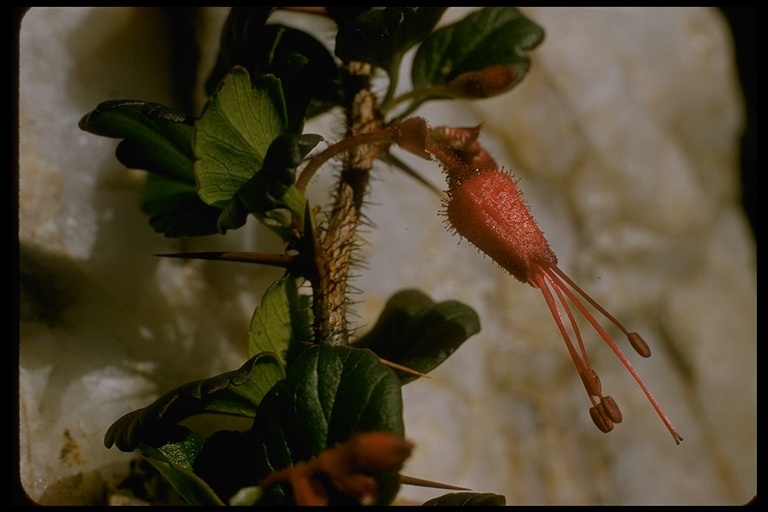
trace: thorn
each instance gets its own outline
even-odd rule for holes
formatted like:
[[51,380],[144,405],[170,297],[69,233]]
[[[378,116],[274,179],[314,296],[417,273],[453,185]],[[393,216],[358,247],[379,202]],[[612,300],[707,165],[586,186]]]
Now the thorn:
[[304,255],[305,261],[309,264],[304,266],[306,273],[305,277],[311,282],[316,284],[319,280],[318,263],[317,259],[321,249],[315,233],[315,230],[309,200],[305,205],[303,232],[300,243],[301,247],[300,251]]
[[429,376],[425,374],[401,365],[386,360],[379,357],[379,361],[384,365],[394,369],[402,371],[406,373],[420,377],[429,378]]
[[406,476],[407,475],[399,475],[400,483],[406,485],[410,485],[424,487],[436,488],[454,490],[471,490],[471,489],[433,481]]
[[440,198],[444,195],[442,190],[431,183],[405,163],[393,155],[389,151],[380,157],[381,160],[401,170],[428,188]]
[[177,253],[155,254],[155,256],[160,257],[209,260],[220,261],[227,261],[253,263],[269,265],[286,268],[296,259],[294,255],[270,253],[247,252],[227,251],[214,251],[212,252],[191,252]]

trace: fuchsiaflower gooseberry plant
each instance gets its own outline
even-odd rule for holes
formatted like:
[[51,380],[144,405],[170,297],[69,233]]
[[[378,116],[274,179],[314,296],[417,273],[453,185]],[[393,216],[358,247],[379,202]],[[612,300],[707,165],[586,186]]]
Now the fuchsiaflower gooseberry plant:
[[[442,213],[448,226],[517,279],[541,290],[589,396],[591,418],[606,433],[623,419],[617,404],[603,389],[586,351],[572,307],[577,309],[628,368],[676,441],[682,439],[619,347],[579,297],[620,329],[640,356],[650,356],[650,349],[638,334],[626,329],[557,267],[557,259],[521,197],[516,183],[479,143],[480,127],[433,127],[413,113],[427,101],[476,100],[506,93],[522,80],[530,65],[527,52],[543,42],[544,30],[515,8],[482,8],[454,23],[436,28],[446,8],[298,8],[334,21],[337,31],[332,50],[308,32],[273,21],[274,8],[232,8],[224,28],[217,62],[206,84],[209,100],[197,117],[138,99],[103,101],[80,121],[81,130],[120,139],[115,155],[125,166],[148,171],[141,207],[155,230],[173,238],[221,234],[242,227],[250,215],[269,228],[285,244],[282,254],[243,252],[174,253],[160,256],[257,263],[284,268],[284,275],[266,290],[246,332],[249,358],[238,370],[180,386],[144,408],[123,415],[106,431],[105,444],[126,451],[138,450],[190,504],[219,505],[331,504],[391,504],[404,483],[452,490],[427,504],[504,504],[504,496],[475,492],[399,473],[414,447],[405,437],[400,387],[434,370],[481,327],[475,311],[458,301],[435,302],[421,291],[406,288],[391,297],[371,331],[354,338],[347,323],[349,269],[354,265],[364,201],[375,162],[384,162],[426,182],[390,150],[395,146],[441,166],[449,184]],[[305,121],[333,110],[344,112],[345,137],[320,149],[323,136],[304,132]],[[331,159],[341,161],[329,206],[309,203],[304,194],[317,172],[325,171]],[[242,417],[252,422],[246,431],[223,428],[209,435],[197,432],[185,420],[200,414]],[[399,95],[397,88],[404,55],[414,49],[410,72],[412,89]],[[375,80],[389,80],[381,98],[372,86]]]

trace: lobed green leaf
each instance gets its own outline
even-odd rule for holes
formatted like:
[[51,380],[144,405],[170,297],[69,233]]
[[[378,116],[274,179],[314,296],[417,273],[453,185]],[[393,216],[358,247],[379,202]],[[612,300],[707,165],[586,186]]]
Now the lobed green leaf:
[[194,156],[191,148],[192,126],[193,118],[177,112],[155,103],[132,100],[109,100],[101,103],[92,111],[84,116],[78,124],[79,128],[90,133],[107,137],[124,139],[117,148],[117,157],[126,167],[146,170],[166,177],[176,181],[194,183],[194,176],[191,171]]
[[117,145],[116,156],[125,167],[149,171],[141,202],[141,209],[149,218],[150,225],[157,231],[171,237],[211,235],[218,232],[217,221],[220,211],[202,202],[198,194],[193,170],[194,156],[192,149],[193,119],[155,103],[130,100],[115,100],[100,103],[96,109],[82,118],[78,126],[88,132],[104,136],[124,139]]
[[286,129],[287,117],[280,81],[274,76],[266,75],[256,78],[252,88],[250,76],[245,68],[237,66],[222,81],[217,92],[210,98],[195,126],[193,141],[193,149],[197,159],[193,167],[198,185],[198,194],[207,204],[223,210],[243,184],[253,177],[261,168],[269,146]]
[[209,235],[219,233],[218,222],[221,211],[204,203],[197,193],[197,189],[194,183],[178,181],[156,174],[148,174],[140,205],[142,212],[148,216],[150,224],[154,230],[170,237],[199,236]]
[[303,226],[306,201],[303,194],[294,186],[296,169],[306,156],[322,139],[320,135],[308,134],[299,135],[285,134],[277,137],[269,147],[260,170],[248,180],[242,184],[219,218],[218,229],[222,232],[242,226],[246,221],[248,214],[254,214],[266,225],[276,231],[286,240],[292,239],[295,226]]

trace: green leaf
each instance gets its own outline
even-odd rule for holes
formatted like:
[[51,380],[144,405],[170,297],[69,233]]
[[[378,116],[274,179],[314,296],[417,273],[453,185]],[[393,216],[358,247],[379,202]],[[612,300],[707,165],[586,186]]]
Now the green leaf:
[[241,226],[245,223],[248,214],[255,214],[263,223],[277,232],[286,240],[292,238],[295,226],[303,226],[306,201],[302,193],[294,186],[296,168],[310,151],[322,140],[322,136],[311,134],[298,135],[286,134],[276,138],[269,148],[263,162],[262,168],[252,177],[241,186],[226,208],[222,212],[218,222],[218,228],[221,233]]
[[157,231],[171,237],[196,236],[203,236],[219,233],[218,222],[221,212],[217,209],[204,203],[198,195],[195,184],[173,180],[157,174],[148,174],[146,183],[141,202],[141,209],[149,218],[150,225]]
[[278,24],[265,24],[274,9],[270,7],[232,7],[223,30],[221,47],[216,66],[205,86],[211,95],[221,79],[234,65],[244,66],[252,76],[271,74],[281,79],[289,114],[289,131],[301,134],[304,118],[315,116],[341,103],[339,69],[325,45],[301,30]]
[[[480,323],[477,314],[469,307],[457,301],[452,300],[436,303],[421,291],[409,289],[398,292],[390,298],[372,330],[356,341],[354,345],[360,348],[368,348],[385,360],[402,365],[422,373],[427,373],[437,367],[453,353],[470,337],[480,331]],[[404,374],[400,377],[404,384],[416,379],[415,375]]]
[[288,366],[289,355],[299,350],[302,345],[310,341],[312,336],[312,325],[308,301],[309,297],[299,295],[295,278],[288,274],[268,288],[263,297],[260,306],[255,310],[250,323],[248,351],[251,357],[263,352],[275,353],[283,365]]
[[193,170],[194,156],[192,150],[192,124],[194,119],[154,103],[130,100],[116,100],[100,103],[96,109],[82,118],[79,124],[80,128],[94,134],[115,138],[123,138],[116,150],[117,159],[126,167],[149,171],[141,202],[142,211],[149,217],[150,225],[157,231],[171,237],[211,235],[218,232],[217,221],[220,211],[202,202],[198,194]]
[[111,100],[99,104],[96,109],[84,116],[79,123],[80,129],[101,136],[124,139],[117,148],[118,159],[127,167],[142,169],[165,176],[176,181],[194,183],[192,164],[194,158],[191,147],[192,127],[193,118],[177,112],[155,103],[131,100]]
[[492,7],[473,12],[458,22],[441,28],[431,34],[419,48],[414,58],[412,70],[412,82],[415,89],[423,92],[420,103],[429,99],[458,97],[471,98],[488,97],[506,92],[520,82],[528,70],[530,64],[527,52],[543,42],[544,30],[522,14],[516,7]]
[[[259,453],[259,480],[274,471],[314,457],[324,449],[345,441],[357,432],[382,431],[404,436],[400,382],[391,370],[380,363],[378,357],[371,351],[341,346],[316,346],[304,351],[289,368],[286,381],[275,386],[260,404],[250,433]],[[390,475],[381,475],[379,501],[386,504],[393,499],[397,489],[397,481]]]
[[262,52],[253,51],[254,47],[253,41],[254,35],[264,28],[266,22],[276,8],[267,6],[265,7],[232,7],[222,28],[220,48],[215,66],[208,78],[205,85],[206,92],[209,96],[213,94],[224,77],[235,65],[243,66],[256,76],[264,74],[261,69],[252,69],[252,61],[261,59]]
[[219,506],[225,505],[208,484],[192,471],[192,465],[203,444],[202,438],[191,433],[184,439],[176,443],[170,443],[158,448],[143,444],[138,445],[139,450],[149,463],[166,479],[185,501],[192,505]]
[[243,184],[253,177],[261,168],[269,146],[281,134],[285,132],[287,121],[285,106],[280,82],[276,77],[268,75],[258,77],[251,88],[250,76],[245,68],[237,66],[224,78],[217,91],[209,100],[195,125],[193,147],[197,160],[193,166],[198,185],[198,193],[205,203],[220,209],[224,209]]
[[107,431],[104,442],[108,449],[114,444],[122,451],[132,451],[141,443],[159,446],[177,438],[186,430],[177,423],[191,416],[205,412],[216,412],[248,417],[254,415],[258,405],[273,385],[284,378],[284,370],[276,356],[269,353],[263,353],[250,358],[241,368],[211,378],[187,383],[167,393],[147,407],[128,413],[116,421]]
[[361,13],[351,22],[341,27],[336,36],[336,55],[345,62],[354,61],[366,62],[384,69],[392,79],[397,77],[402,57],[408,50],[425,39],[430,33],[445,11],[445,7],[386,7]]
[[506,498],[502,495],[490,493],[459,492],[457,493],[450,493],[430,500],[424,503],[423,506],[506,506]]

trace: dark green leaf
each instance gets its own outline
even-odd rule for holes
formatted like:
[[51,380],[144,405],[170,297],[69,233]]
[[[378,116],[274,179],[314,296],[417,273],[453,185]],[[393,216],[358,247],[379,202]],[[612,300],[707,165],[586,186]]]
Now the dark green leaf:
[[333,58],[324,45],[305,32],[278,24],[265,24],[274,8],[264,7],[233,7],[228,17],[222,35],[221,47],[216,67],[205,85],[210,95],[225,74],[234,66],[239,65],[245,67],[253,77],[271,73],[281,79],[288,107],[290,132],[300,134],[304,118],[319,114],[340,103],[339,82],[339,70]]
[[220,506],[225,505],[208,484],[192,471],[192,464],[197,456],[203,443],[201,438],[191,432],[187,437],[176,443],[170,443],[158,448],[140,443],[138,449],[142,454],[172,486],[179,494],[186,501],[191,505]]
[[[437,367],[454,352],[470,337],[480,331],[480,323],[477,314],[469,307],[457,301],[447,301],[436,303],[419,290],[402,290],[391,297],[372,330],[358,340],[354,346],[370,349],[383,359],[402,365],[422,373],[427,373]],[[418,377],[404,373],[400,378],[404,384]]]
[[335,51],[337,56],[345,62],[354,61],[366,62],[384,69],[392,78],[396,78],[402,57],[408,50],[428,36],[445,11],[445,7],[386,7],[361,13],[351,22],[341,27],[337,34]]
[[270,57],[262,72],[274,74],[282,80],[289,111],[290,131],[294,133],[301,133],[304,119],[313,117],[341,104],[340,74],[338,66],[326,47],[307,33],[282,25],[270,25],[265,26],[264,39],[270,46],[270,51],[263,54]]
[[271,352],[278,356],[283,365],[288,365],[289,355],[311,340],[312,334],[312,326],[307,297],[299,295],[294,276],[286,275],[268,288],[263,297],[260,306],[255,309],[250,325],[248,350],[251,356],[264,352]]
[[450,493],[437,498],[432,499],[424,503],[423,506],[506,506],[506,498],[502,495],[487,493],[459,492],[457,493]]
[[282,90],[278,79],[268,75],[258,77],[252,88],[250,77],[245,68],[235,67],[223,80],[218,90],[206,105],[199,120],[195,124],[193,147],[197,159],[194,166],[200,197],[209,205],[222,209],[226,207],[239,188],[260,170],[269,147],[278,136],[285,132],[287,120]]
[[258,62],[263,52],[254,51],[253,39],[263,28],[267,20],[274,11],[275,7],[265,6],[267,7],[235,7],[231,8],[222,30],[218,57],[214,68],[207,80],[205,86],[208,95],[212,95],[225,75],[235,66],[239,65],[254,71],[254,76],[265,74],[253,68],[253,61]]
[[116,154],[119,161],[129,168],[142,169],[150,172],[141,201],[142,211],[149,217],[150,225],[157,231],[171,237],[211,235],[218,232],[217,221],[220,211],[204,203],[198,196],[193,168],[194,157],[191,146],[193,129],[191,125],[194,119],[154,103],[129,100],[105,101],[80,121],[80,128],[95,134],[123,139],[117,147]]
[[[403,436],[402,403],[399,380],[391,370],[381,365],[377,356],[370,351],[346,347],[316,346],[304,351],[289,368],[286,381],[275,386],[260,404],[251,433],[258,449],[260,462],[260,479],[272,472],[314,457],[324,449],[345,441],[357,432],[382,431]],[[397,485],[389,475],[381,475],[383,488],[379,497],[382,503],[393,500]]]
[[218,228],[221,233],[241,226],[245,223],[248,214],[255,214],[265,225],[276,230],[285,239],[290,237],[295,226],[303,226],[306,200],[303,195],[294,185],[296,168],[310,151],[322,140],[321,136],[312,134],[296,135],[288,134],[277,137],[269,147],[260,170],[248,180],[242,184],[228,205],[222,212],[218,222]]
[[108,448],[115,444],[121,451],[132,451],[141,443],[157,446],[176,440],[186,431],[177,424],[184,419],[203,412],[217,412],[243,416],[253,416],[259,403],[276,382],[283,378],[283,368],[276,356],[269,353],[262,353],[248,360],[241,368],[207,379],[190,382],[170,391],[148,406],[125,415],[116,421],[107,431],[104,442]]
[[117,152],[118,159],[127,167],[145,170],[162,175],[177,181],[193,183],[192,163],[194,159],[191,146],[193,118],[173,111],[155,103],[130,100],[113,100],[100,103],[96,109],[82,118],[78,124],[81,129],[97,135],[125,139],[118,147]]
[[464,97],[469,98],[488,97],[505,92],[521,81],[529,67],[528,51],[540,44],[544,36],[543,29],[524,16],[516,7],[494,7],[477,10],[455,24],[441,28],[430,35],[419,48],[414,58],[412,70],[412,81],[415,89],[425,91],[420,101],[435,98]]
[[173,180],[157,174],[149,174],[141,201],[141,209],[149,218],[150,225],[157,231],[171,237],[196,236],[203,236],[219,233],[217,224],[221,211],[204,203],[199,197],[195,184]]

